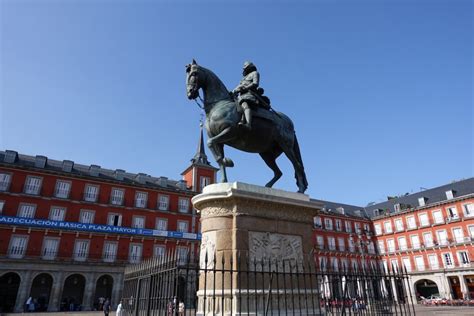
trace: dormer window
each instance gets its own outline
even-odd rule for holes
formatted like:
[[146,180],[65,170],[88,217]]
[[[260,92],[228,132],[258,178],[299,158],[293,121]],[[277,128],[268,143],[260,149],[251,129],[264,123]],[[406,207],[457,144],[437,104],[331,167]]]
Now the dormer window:
[[394,206],[394,211],[396,212],[400,212],[401,208],[401,207],[400,203],[396,203]]
[[378,216],[381,215],[381,210],[379,209],[374,209],[373,212],[374,216]]
[[425,206],[426,204],[426,199],[425,197],[422,197],[418,198],[418,203],[420,207]]
[[100,166],[96,165],[91,165],[89,169],[90,174],[91,176],[98,177],[99,175]]
[[45,168],[47,161],[47,157],[38,155],[35,158],[35,167],[38,168]]
[[4,158],[4,162],[10,163],[14,163],[16,162],[18,157],[18,153],[15,151],[10,150],[6,150],[6,152]]
[[64,160],[63,163],[62,167],[62,171],[67,172],[71,172],[73,168],[74,164],[74,162],[69,160]]
[[444,193],[446,193],[446,197],[449,201],[450,200],[454,198],[454,192],[453,190],[449,190]]

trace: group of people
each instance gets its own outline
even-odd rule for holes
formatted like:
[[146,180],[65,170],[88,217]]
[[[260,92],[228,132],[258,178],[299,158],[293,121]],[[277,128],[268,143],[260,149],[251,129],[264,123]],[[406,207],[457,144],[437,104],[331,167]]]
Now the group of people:
[[183,301],[179,301],[179,304],[176,297],[174,297],[174,299],[169,301],[167,307],[167,314],[168,316],[172,316],[176,315],[176,311],[179,316],[184,316],[185,314],[185,305]]

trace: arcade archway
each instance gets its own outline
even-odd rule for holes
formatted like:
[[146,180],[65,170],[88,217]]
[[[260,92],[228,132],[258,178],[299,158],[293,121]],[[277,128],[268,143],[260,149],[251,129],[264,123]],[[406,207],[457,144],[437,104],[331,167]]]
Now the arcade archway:
[[47,273],[42,273],[37,276],[33,280],[30,292],[30,297],[36,300],[37,304],[35,304],[35,311],[40,312],[47,311],[50,299],[51,289],[52,289],[53,279],[51,275]]
[[113,283],[114,283],[113,278],[109,275],[101,275],[103,276],[99,277],[96,283],[95,295],[94,302],[94,307],[98,310],[102,310],[102,305],[108,297],[110,300],[112,295]]
[[85,285],[85,279],[83,275],[77,274],[73,274],[66,279],[64,283],[60,309],[63,311],[73,311],[80,310],[83,298]]
[[438,287],[435,282],[432,281],[428,279],[424,279],[417,281],[415,284],[415,288],[417,299],[420,299],[421,296],[426,298],[430,296],[435,294],[439,294],[439,290]]
[[17,273],[11,272],[0,277],[0,314],[14,311],[17,296],[19,287],[21,280],[20,276]]

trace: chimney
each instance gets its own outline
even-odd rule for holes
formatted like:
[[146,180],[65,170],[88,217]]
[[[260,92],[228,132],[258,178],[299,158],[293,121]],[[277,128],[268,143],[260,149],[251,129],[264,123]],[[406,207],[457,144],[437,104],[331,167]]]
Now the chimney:
[[11,150],[7,150],[5,151],[4,162],[9,163],[15,163],[17,161],[18,157],[18,153],[15,151]]
[[116,169],[114,173],[115,179],[117,180],[122,181],[124,180],[125,170],[120,169]]
[[47,157],[39,155],[36,155],[35,160],[35,166],[36,168],[40,168],[44,169],[46,165],[47,161]]
[[99,176],[99,172],[101,167],[97,165],[91,165],[89,169],[89,172],[91,176],[99,177],[97,176]]
[[72,172],[74,164],[74,162],[69,160],[63,160],[62,171],[67,172]]

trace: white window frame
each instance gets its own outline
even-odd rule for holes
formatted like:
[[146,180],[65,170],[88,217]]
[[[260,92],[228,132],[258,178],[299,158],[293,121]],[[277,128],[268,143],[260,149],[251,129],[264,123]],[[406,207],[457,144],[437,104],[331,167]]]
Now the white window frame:
[[[10,238],[8,250],[9,258],[12,258],[19,259],[24,257],[28,248],[29,236],[27,235],[17,235],[15,234],[10,236],[12,237]],[[24,243],[24,248],[15,248],[14,244],[13,246],[14,240],[16,240],[20,239],[24,240],[23,245]]]
[[[186,233],[189,232],[189,221],[185,220],[178,220],[177,223],[177,230],[178,232],[182,232]],[[186,228],[184,231],[183,227],[180,227],[180,225],[185,225],[185,229]]]
[[472,202],[468,203],[466,203],[462,204],[462,206],[464,217],[474,217],[474,203]]
[[[178,211],[181,213],[189,213],[189,198],[181,197],[179,197],[178,202]],[[183,202],[186,201],[186,203]]]
[[[445,222],[442,210],[441,209],[437,209],[432,211],[432,215],[434,223],[435,224],[444,224]],[[434,215],[436,214],[439,214],[439,216]]]
[[348,233],[352,233],[352,225],[351,221],[345,221],[345,231]]
[[143,191],[136,191],[135,196],[134,204],[136,208],[146,208],[147,206],[148,197],[148,193]]
[[[402,251],[406,251],[408,248],[406,237],[407,236],[400,236],[402,237],[398,237],[398,242],[399,250]],[[402,244],[401,240],[404,240],[404,245],[402,245],[403,243]]]
[[0,192],[7,192],[9,191],[12,180],[12,173],[6,172],[1,172],[0,175],[0,181],[1,179],[0,186]]
[[[125,193],[125,189],[122,188],[112,187],[111,192],[110,200],[110,204],[119,206],[123,205]],[[115,192],[120,192],[120,194],[116,194]]]
[[[163,231],[167,231],[168,229],[168,219],[166,218],[156,218],[155,223],[155,229],[158,230]],[[166,229],[160,229],[160,221],[165,223],[164,228]]]
[[[94,223],[95,215],[95,211],[93,210],[85,209],[81,209],[80,211],[79,222],[82,223],[88,223],[92,224]],[[90,218],[92,219],[89,221],[83,221],[84,215],[82,215],[86,213],[91,214]]]
[[[426,227],[430,226],[430,222],[429,217],[427,212],[423,212],[418,214],[419,224],[420,222],[420,227]],[[426,220],[425,222],[423,219],[424,217]]]
[[[454,268],[455,266],[452,254],[451,252],[443,252],[442,254],[444,267],[447,268]],[[449,256],[450,264],[448,263],[446,259],[447,259],[446,255],[448,255]]]
[[[36,204],[28,203],[20,203],[18,209],[17,216],[19,217],[34,218],[35,216],[37,206]],[[24,205],[26,207],[30,207],[32,208],[32,212],[31,216],[23,216],[26,215],[22,213],[26,210],[23,210]]]
[[[440,268],[439,263],[438,255],[435,253],[428,255],[428,262],[431,269],[436,270]],[[433,257],[436,260],[432,260]]]
[[[52,206],[51,206],[49,214],[49,218],[50,220],[59,221],[64,221],[66,214],[66,207]],[[56,216],[59,214],[53,214],[56,210],[59,211],[60,215],[61,216]]]
[[[469,255],[469,251],[465,250],[459,250],[461,251],[457,251],[458,261],[460,266],[463,267],[470,267],[471,263],[471,261]],[[464,260],[465,259],[467,260]],[[466,261],[468,262],[465,262]]]
[[391,221],[385,221],[384,224],[384,233],[388,234],[393,233],[393,230]]
[[[451,230],[452,235],[453,237],[453,241],[457,243],[463,243],[465,241],[464,238],[464,232],[462,227],[453,227]],[[461,233],[460,236],[456,236],[455,230]]]
[[382,235],[382,227],[380,223],[376,223],[375,225],[374,223],[375,234],[378,236]]
[[[410,215],[412,216],[408,216],[406,217],[407,229],[410,230],[416,229],[418,228],[417,226],[416,219],[414,215]],[[411,222],[410,219],[413,219],[413,225],[414,223],[413,227],[410,223]]]
[[327,230],[333,230],[333,222],[331,218],[324,218],[324,228]]
[[210,184],[211,184],[211,178],[206,176],[200,176],[200,187],[202,191],[203,189],[203,188]]
[[[423,256],[416,256],[414,257],[415,261],[415,264],[417,271],[424,271],[426,269],[425,262]],[[421,259],[421,264],[422,262],[421,266],[420,263],[419,259]]]
[[[42,248],[42,252],[41,252],[43,261],[44,260],[54,260],[57,256],[60,242],[60,238],[50,237],[45,237],[43,240]],[[51,241],[56,244],[54,246],[51,250],[46,248],[48,241]]]
[[[392,238],[386,240],[387,244],[387,249],[388,253],[392,253],[396,251],[395,240]],[[393,246],[390,245],[392,244]]]
[[[99,185],[89,184],[85,184],[84,191],[84,201],[91,202],[97,202],[99,195],[100,190],[100,186]],[[88,192],[88,188],[89,188],[92,187],[96,188],[95,197],[92,196],[90,192]]]
[[[449,240],[447,231],[446,229],[436,230],[436,234],[438,245],[443,246],[445,246],[449,244]],[[446,238],[445,240],[441,240],[439,233],[441,232],[445,232],[446,236]]]
[[[109,212],[107,215],[107,225],[111,226],[120,227],[122,226],[122,221],[123,217],[122,214],[113,212]],[[118,216],[117,223],[115,223],[115,217]]]
[[335,222],[336,231],[342,231],[342,223],[340,219],[336,219]]
[[402,264],[405,268],[407,272],[411,272],[412,271],[412,267],[410,258],[408,257],[402,257]]
[[[75,261],[79,261],[81,262],[86,261],[89,255],[90,245],[90,240],[84,239],[76,239],[74,245],[74,254],[73,252],[74,259]],[[77,249],[79,248],[79,244],[81,244],[86,245],[86,249]]]
[[[61,179],[57,179],[55,187],[54,195],[56,198],[67,199],[68,199],[70,194],[72,185],[72,181],[65,180]],[[64,190],[64,188],[61,188],[61,184],[67,184],[67,190]]]
[[132,227],[135,228],[145,228],[146,222],[146,217],[144,216],[133,215],[132,218]]
[[331,236],[329,236],[327,237],[328,241],[328,246],[329,250],[336,250],[336,241],[335,237]]
[[[140,263],[143,255],[143,244],[139,243],[130,243],[129,248],[129,262],[132,263]],[[136,254],[132,253],[134,249],[139,249],[139,253]]]
[[[41,192],[43,177],[39,176],[28,175],[25,180],[24,191],[22,191],[26,194],[35,195],[39,195]],[[39,184],[37,186],[29,183],[32,179],[34,179],[38,180]]]
[[3,212],[3,210],[5,203],[5,201],[4,200],[0,200],[0,214],[4,213]]
[[176,249],[176,254],[178,255],[178,259],[181,264],[185,264],[189,255],[189,251],[188,247],[181,246],[177,246]]
[[467,227],[468,233],[471,238],[471,240],[474,240],[474,225],[468,225]]
[[398,232],[404,231],[404,227],[403,218],[398,218],[394,220],[395,225],[395,229],[397,233]]
[[324,249],[324,243],[325,245],[324,236],[318,235],[317,235],[316,236],[316,243],[319,249]]
[[456,205],[450,205],[445,208],[446,212],[447,219],[450,220],[455,220],[459,219],[459,213],[457,209]]
[[[170,199],[169,195],[159,194],[158,199],[158,208],[159,210],[168,211],[169,209],[169,205]],[[163,197],[163,201],[162,199]],[[165,202],[166,200],[166,204]]]
[[[118,247],[118,242],[114,241],[104,241],[102,257],[104,262],[115,262],[117,257]],[[110,245],[110,248],[107,246]],[[114,251],[109,251],[112,250]]]
[[362,232],[361,227],[361,223],[357,222],[354,222],[354,229],[356,234],[361,234]]
[[[433,247],[434,245],[434,239],[431,231],[429,232],[424,232],[423,235],[423,242],[426,248],[427,247]],[[428,239],[424,236],[431,236]]]
[[[158,245],[154,245],[153,252],[153,257],[158,258],[160,259],[165,257],[166,255],[166,245],[160,244]],[[159,252],[162,252],[162,254],[159,254]]]
[[[410,236],[410,240],[411,248],[415,250],[421,249],[421,244],[420,239],[418,234],[413,234],[411,235]],[[418,241],[417,242],[415,241],[414,243],[414,239]]]

